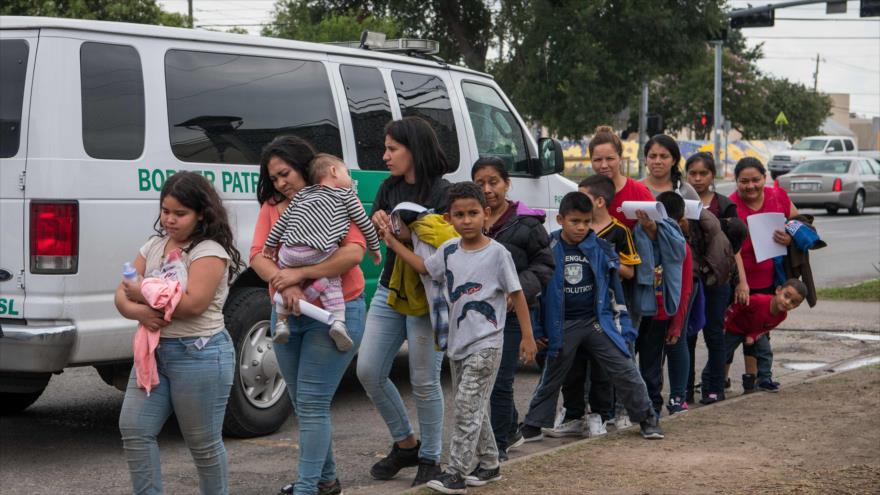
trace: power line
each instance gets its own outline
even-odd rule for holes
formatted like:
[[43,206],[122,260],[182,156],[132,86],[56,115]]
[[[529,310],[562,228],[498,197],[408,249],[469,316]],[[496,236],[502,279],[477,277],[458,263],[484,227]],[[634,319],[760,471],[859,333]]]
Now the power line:
[[815,36],[748,36],[749,39],[763,39],[767,40],[774,39],[793,39],[816,40],[880,40],[880,37],[858,36],[831,36],[827,37]]
[[833,22],[839,22],[843,21],[852,22],[880,22],[880,19],[860,18],[841,18],[837,19],[828,17],[820,18],[789,17],[775,17],[775,21],[810,21]]

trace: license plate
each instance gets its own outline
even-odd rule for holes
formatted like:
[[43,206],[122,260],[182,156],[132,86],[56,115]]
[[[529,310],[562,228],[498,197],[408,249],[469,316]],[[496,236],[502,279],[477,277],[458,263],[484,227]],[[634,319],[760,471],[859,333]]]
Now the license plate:
[[792,183],[792,191],[800,191],[804,192],[813,191],[820,191],[820,183],[814,183],[810,182],[808,183]]

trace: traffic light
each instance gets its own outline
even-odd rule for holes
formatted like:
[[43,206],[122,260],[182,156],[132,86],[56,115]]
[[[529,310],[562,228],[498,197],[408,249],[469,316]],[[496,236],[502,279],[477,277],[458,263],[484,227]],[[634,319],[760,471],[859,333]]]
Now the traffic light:
[[647,117],[647,127],[646,132],[648,136],[652,136],[663,133],[664,127],[663,117],[659,115],[655,114],[648,114]]
[[[746,14],[738,14],[736,9],[730,13],[730,27],[734,29],[757,27],[770,27],[774,26],[775,20],[775,10],[769,6],[761,10],[754,11]],[[754,9],[743,9],[746,10],[756,10]]]
[[713,123],[712,114],[705,112],[698,112],[696,119],[696,129],[703,131],[707,131],[712,128]]
[[880,16],[880,0],[860,0],[860,17],[875,17]]

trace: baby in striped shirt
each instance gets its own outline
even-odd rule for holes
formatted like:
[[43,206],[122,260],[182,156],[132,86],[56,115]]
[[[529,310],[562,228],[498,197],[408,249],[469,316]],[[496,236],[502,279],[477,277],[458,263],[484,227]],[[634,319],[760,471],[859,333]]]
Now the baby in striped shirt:
[[[300,190],[292,199],[289,205],[272,228],[264,246],[263,255],[277,261],[279,268],[291,268],[317,264],[327,259],[336,251],[348,232],[351,222],[355,223],[365,236],[370,256],[377,266],[381,261],[381,256],[378,235],[352,187],[352,180],[345,164],[336,156],[321,153],[315,156],[309,166],[311,185]],[[340,277],[328,277],[328,284],[319,297],[324,308],[334,316],[329,332],[337,348],[344,352],[350,350],[353,344],[345,325],[345,305]],[[289,311],[277,292],[274,299],[277,315],[274,341],[280,343],[288,342],[290,331],[288,321]]]

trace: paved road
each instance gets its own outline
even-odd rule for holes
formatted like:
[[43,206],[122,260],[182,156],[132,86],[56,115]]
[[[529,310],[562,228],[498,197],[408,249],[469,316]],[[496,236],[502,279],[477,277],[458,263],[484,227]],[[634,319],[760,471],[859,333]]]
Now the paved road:
[[[53,379],[41,399],[21,416],[0,418],[0,486],[4,494],[94,493],[121,494],[129,491],[128,478],[117,427],[122,394],[102,382],[93,368],[71,369]],[[369,466],[385,453],[389,444],[387,430],[354,377],[350,375],[343,382],[333,407],[334,442],[344,483],[351,489],[347,493],[385,493],[405,488],[404,481],[378,484],[368,478]],[[874,265],[880,263],[880,209],[873,208],[863,217],[831,216],[815,211],[819,231],[829,243],[829,248],[814,253],[813,264],[819,285],[835,285],[878,276]],[[227,439],[231,467],[232,493],[251,494],[272,493],[292,476],[296,454],[295,419],[291,418],[278,433],[262,438],[245,440]],[[197,482],[190,458],[173,419],[160,436],[166,492],[177,494],[196,493]],[[776,373],[784,376],[782,361],[832,361],[864,351],[847,339],[825,340],[807,345],[799,341],[790,342],[787,354],[785,333],[781,333],[776,347],[780,365]],[[537,373],[528,370],[518,374],[516,395],[518,406],[522,412],[538,379]],[[401,361],[394,369],[393,379],[398,383],[406,383],[406,365]],[[401,390],[415,419],[409,387],[403,385]],[[448,375],[443,387],[450,402]],[[877,317],[869,315],[868,328]],[[404,475],[409,478],[414,474],[408,471]]]

